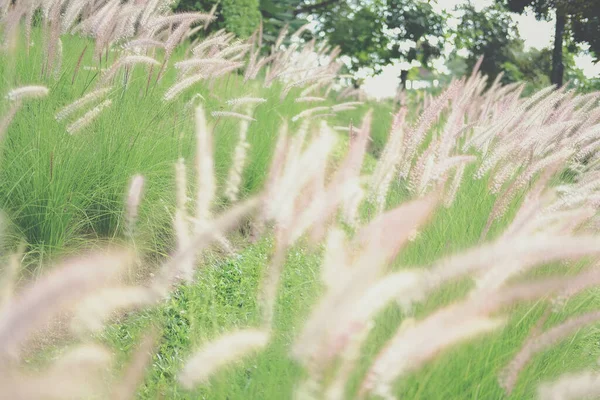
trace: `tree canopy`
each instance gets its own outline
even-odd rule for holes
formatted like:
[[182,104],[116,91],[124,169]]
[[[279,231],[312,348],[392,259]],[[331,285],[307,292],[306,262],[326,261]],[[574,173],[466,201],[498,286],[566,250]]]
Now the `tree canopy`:
[[[328,6],[320,9],[317,16],[320,23],[318,28],[332,45],[340,46],[342,53],[350,57],[350,70],[355,71],[362,67],[370,67],[377,71],[383,65],[399,61],[409,63],[417,61],[427,68],[431,59],[441,54],[445,38],[444,25],[444,15],[436,13],[430,3],[418,0],[359,0],[347,2],[333,2]],[[401,76],[403,83],[406,79],[408,69],[403,69]]]
[[[286,27],[293,31],[312,21],[310,30],[305,33],[306,38],[313,36],[325,39],[333,46],[339,46],[351,74],[365,67],[377,73],[387,64],[399,64],[401,81],[404,86],[410,69],[417,65],[427,69],[432,66],[432,61],[442,55],[448,56],[447,65],[453,64],[452,70],[460,70],[463,62],[467,71],[471,70],[480,56],[484,57],[481,70],[492,79],[503,73],[502,82],[507,83],[524,78],[540,85],[551,82],[562,85],[564,79],[582,79],[582,74],[575,68],[573,56],[580,50],[581,45],[588,45],[591,53],[600,58],[600,0],[498,0],[491,6],[479,11],[469,0],[457,7],[454,14],[460,18],[456,29],[451,29],[448,23],[449,13],[435,12],[434,0],[178,0],[178,10],[207,10],[217,4],[218,19],[209,29],[225,28],[243,38],[249,36],[262,24],[264,42],[268,48],[275,42],[281,29]],[[510,12],[523,13],[531,9],[537,18],[549,20],[556,16],[556,38],[553,49],[530,50],[526,51]],[[447,44],[451,44],[454,48],[449,54]]]
[[505,69],[505,65],[514,60],[514,52],[522,49],[522,42],[519,38],[515,23],[502,6],[493,6],[477,11],[473,5],[469,3],[461,6],[457,9],[462,15],[456,32],[454,41],[457,49],[464,49],[468,51],[466,59],[467,66],[470,71],[482,55],[484,57],[479,69],[493,80]]
[[554,84],[562,86],[564,79],[564,39],[571,39],[573,45],[584,44],[589,45],[589,50],[599,61],[600,53],[600,0],[495,0],[515,13],[524,13],[527,9],[531,9],[538,19],[549,20],[555,16],[555,37],[553,50],[551,79]]
[[250,36],[259,26],[261,19],[260,0],[179,0],[176,5],[176,9],[182,11],[210,10],[214,5],[218,6],[217,21],[211,25],[211,29],[219,29],[224,28],[242,38]]

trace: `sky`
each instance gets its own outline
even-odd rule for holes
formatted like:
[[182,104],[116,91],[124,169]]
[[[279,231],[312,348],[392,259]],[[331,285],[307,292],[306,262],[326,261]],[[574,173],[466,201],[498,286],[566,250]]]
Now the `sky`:
[[[532,13],[521,15],[513,14],[513,17],[516,22],[521,37],[525,43],[525,48],[542,48],[551,46],[553,41],[554,33],[554,21],[537,21]],[[400,67],[397,65],[388,65],[377,77],[366,77],[363,89],[371,96],[379,98],[389,97],[393,97],[399,84],[399,77]],[[600,75],[600,63],[594,64],[593,57],[589,55],[580,55],[575,58],[577,66],[583,70],[584,74],[588,77],[596,77]],[[434,7],[438,12],[444,10],[451,12],[456,5],[465,3],[465,0],[438,0]],[[479,9],[492,5],[495,0],[472,0],[472,4]],[[435,68],[443,68],[443,60],[441,60]],[[449,21],[450,24],[457,23],[457,20],[453,21]]]

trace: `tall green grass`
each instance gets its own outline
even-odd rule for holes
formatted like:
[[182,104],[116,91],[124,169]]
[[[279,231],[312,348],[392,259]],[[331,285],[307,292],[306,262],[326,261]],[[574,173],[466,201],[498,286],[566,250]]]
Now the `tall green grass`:
[[[79,115],[58,123],[54,116],[60,109],[93,90],[99,79],[98,62],[92,60],[93,42],[73,35],[63,38],[63,57],[61,73],[58,79],[42,76],[43,54],[41,30],[34,30],[33,43],[28,55],[23,42],[19,44],[13,59],[7,57],[0,59],[0,93],[7,93],[11,88],[29,84],[43,84],[49,87],[50,95],[42,101],[29,102],[19,111],[5,136],[0,159],[0,207],[13,225],[10,234],[15,241],[24,238],[29,245],[29,253],[43,258],[89,245],[90,239],[113,240],[123,236],[123,202],[129,180],[134,174],[143,174],[147,179],[137,232],[140,249],[147,253],[166,254],[171,246],[171,225],[174,201],[174,162],[181,157],[185,158],[192,179],[195,149],[194,104],[202,104],[207,112],[229,109],[225,103],[228,99],[247,96],[264,97],[268,101],[257,106],[253,112],[256,121],[249,126],[248,139],[251,146],[243,178],[242,195],[254,193],[264,182],[282,120],[291,118],[307,107],[294,102],[298,89],[281,101],[281,83],[264,89],[259,81],[244,82],[242,77],[234,73],[213,81],[196,85],[171,102],[163,101],[164,92],[175,82],[175,69],[170,67],[157,83],[155,70],[149,81],[147,68],[138,66],[129,72],[126,84],[118,85],[109,95],[113,102],[89,127],[73,135],[66,133],[66,126]],[[213,127],[216,174],[220,184],[226,179],[235,145],[238,139],[239,121],[233,119],[209,118]],[[367,105],[359,110],[341,113],[331,120],[332,124],[359,124]],[[391,107],[382,107],[380,123],[390,120]],[[116,56],[109,52],[109,60],[104,59],[101,68],[111,63]],[[185,56],[181,48],[171,61],[173,63]],[[298,128],[299,122],[291,125],[292,131]]]

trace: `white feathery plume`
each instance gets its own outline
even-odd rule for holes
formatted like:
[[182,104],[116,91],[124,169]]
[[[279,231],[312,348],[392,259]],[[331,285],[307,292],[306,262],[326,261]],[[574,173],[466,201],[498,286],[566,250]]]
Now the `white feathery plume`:
[[425,327],[423,323],[417,327],[407,329],[406,333],[398,335],[394,341],[387,345],[385,351],[376,360],[362,389],[371,391],[376,394],[385,398],[396,398],[391,393],[391,384],[397,377],[417,368],[423,363],[443,349],[458,342],[498,329],[505,323],[502,319],[494,319],[487,317],[465,317],[458,323],[442,323],[431,320],[432,325]]
[[[320,370],[331,362],[348,343],[348,333],[362,330],[361,318],[354,313],[357,303],[355,299],[360,299],[378,282],[386,265],[398,252],[407,241],[411,230],[425,222],[436,204],[431,198],[427,198],[408,203],[376,218],[368,225],[360,230],[348,248],[362,249],[353,259],[352,264],[341,273],[337,274],[338,280],[318,303],[294,344],[293,355],[308,368]],[[394,235],[389,234],[393,231]]]
[[295,101],[296,103],[311,102],[319,102],[326,101],[326,99],[322,97],[308,96],[304,96],[306,97],[298,97]]
[[149,47],[157,47],[159,48],[164,47],[164,43],[154,39],[150,38],[139,38],[141,39],[136,39],[129,41],[123,45],[123,49],[137,49]]
[[63,34],[68,32],[74,24],[80,15],[82,10],[90,3],[90,0],[79,0],[69,2],[67,7],[62,17],[62,32]]
[[264,103],[268,100],[264,98],[252,97],[239,97],[241,98],[236,98],[228,100],[226,102],[229,106],[233,106],[233,107],[246,104],[259,104]]
[[144,177],[141,175],[135,175],[131,181],[128,194],[126,205],[126,225],[128,234],[132,236],[134,231],[134,227],[137,219],[138,211],[141,201],[144,184]]
[[214,68],[209,72],[210,78],[214,78],[225,75],[240,68],[244,66],[244,62],[235,62],[237,63],[232,63],[220,68]]
[[309,117],[314,114],[319,112],[326,111],[330,111],[332,107],[324,106],[319,106],[321,107],[316,107],[305,110],[296,115],[296,116],[292,117],[292,122],[295,122],[303,118]]
[[55,268],[45,276],[31,284],[11,300],[10,304],[0,316],[0,355],[18,357],[22,344],[29,338],[31,334],[44,325],[55,316],[86,296],[92,291],[104,286],[118,277],[133,258],[128,252],[107,251],[99,251],[70,259],[59,268]]
[[211,46],[221,46],[226,44],[231,38],[227,35],[216,35],[206,39],[200,43],[192,49],[192,53],[196,56],[200,55],[202,51]]
[[212,135],[207,124],[203,106],[197,106],[195,116],[196,124],[196,165],[197,183],[196,206],[196,233],[202,231],[211,219],[211,206],[215,197],[216,185],[214,173],[214,169]]
[[592,371],[586,371],[579,373],[570,373],[562,375],[556,380],[552,382],[546,382],[539,386],[538,391],[538,396],[540,400],[576,400],[586,398],[597,398],[600,394],[600,375]]
[[164,16],[160,16],[151,20],[147,23],[147,27],[154,30],[173,24],[190,24],[197,21],[204,22],[208,20],[211,21],[214,19],[214,16],[208,14],[198,13],[178,13],[170,15]]
[[132,66],[138,64],[145,64],[151,66],[159,66],[160,64],[158,61],[150,57],[141,55],[128,55],[117,60],[110,69],[104,73],[99,83],[100,85],[104,85],[108,83],[115,75],[119,69],[124,66]]
[[[289,159],[284,171],[284,175],[281,178],[279,190],[276,192],[269,210],[270,218],[276,221],[283,228],[290,228],[289,224],[292,220],[295,202],[298,194],[304,187],[324,166],[336,142],[336,137],[327,127],[324,121],[321,125],[320,134],[307,148],[300,157],[294,157],[294,147],[290,148],[288,155]],[[303,139],[300,133],[306,134],[306,129],[302,129],[294,139],[298,140],[294,143],[298,153],[301,149]],[[297,238],[300,233],[307,227],[305,224],[311,218],[302,218],[303,225],[294,227],[296,234],[293,236]],[[308,215],[312,218],[316,215],[311,213]]]
[[55,57],[56,59],[55,64],[53,67],[52,75],[55,80],[59,80],[62,66],[63,56],[63,49],[62,40],[58,37],[57,44],[57,51]]
[[111,88],[103,88],[91,92],[72,103],[62,109],[57,113],[55,117],[57,121],[63,120],[76,111],[89,104],[103,97],[110,92]]
[[66,130],[70,135],[74,134],[78,132],[85,127],[89,125],[92,121],[98,117],[103,110],[107,108],[112,104],[112,100],[108,99],[89,111],[80,118],[68,126]]
[[337,104],[331,107],[331,111],[335,112],[350,110],[354,110],[356,107],[365,104],[362,102],[345,102],[347,103],[343,103]]
[[48,88],[44,86],[25,86],[14,89],[10,90],[7,95],[6,98],[11,101],[16,101],[25,99],[30,98],[38,98],[47,96],[49,92]]
[[394,121],[389,136],[388,141],[371,177],[369,198],[377,205],[378,212],[382,212],[385,207],[388,191],[401,159],[401,155],[404,151],[404,123],[407,111],[405,108],[401,108],[395,116]]
[[345,269],[349,267],[349,261],[347,255],[347,243],[344,232],[340,229],[334,226],[329,232],[325,247],[325,252],[323,257],[321,273],[321,279],[329,289],[330,288],[334,287],[344,280],[339,278],[345,274]]
[[34,373],[22,371],[8,370],[0,377],[0,384],[3,389],[3,396],[12,399],[32,399],[91,398],[104,395],[105,388],[104,384],[107,377],[105,373],[111,366],[112,358],[109,350],[97,345],[80,345],[70,349],[49,367],[42,372]]
[[23,102],[19,100],[13,102],[11,106],[5,115],[0,120],[0,140],[3,138],[10,124],[17,113],[21,109]]
[[460,186],[463,179],[466,167],[465,163],[459,165],[454,175],[449,189],[446,193],[444,199],[444,206],[449,209],[453,204],[455,200]]
[[145,377],[148,367],[152,360],[152,353],[157,341],[157,335],[153,328],[150,333],[146,334],[130,359],[120,378],[120,382],[113,386],[109,398],[116,400],[129,400],[134,398]]
[[239,139],[234,151],[233,159],[225,189],[225,196],[232,202],[237,201],[241,183],[242,181],[242,175],[246,160],[247,152],[250,145],[247,141],[247,133],[249,125],[248,121],[242,119],[240,122]]
[[179,382],[185,387],[189,389],[200,383],[206,383],[211,375],[223,367],[249,354],[262,349],[268,344],[270,334],[266,331],[254,329],[248,329],[226,334],[219,338],[203,345],[188,361],[178,377]]
[[4,307],[8,305],[13,295],[14,286],[16,282],[16,280],[21,268],[21,260],[22,260],[25,247],[23,242],[19,247],[18,251],[10,255],[9,261],[3,272],[2,280],[0,282],[0,315]]
[[166,101],[170,101],[174,99],[182,92],[197,83],[206,78],[205,74],[199,73],[200,74],[193,75],[182,80],[170,88],[165,92],[164,99]]
[[231,65],[233,61],[222,58],[193,58],[175,63],[175,68],[185,70],[196,67],[200,67],[209,65],[212,66],[218,66],[226,64]]
[[145,5],[144,10],[140,18],[140,25],[146,28],[148,28],[148,24],[150,20],[151,17],[156,10],[161,0],[148,0]]
[[[246,43],[237,43],[239,44],[234,44],[229,46],[225,48],[215,55],[215,57],[225,58],[234,55],[244,54],[250,49],[251,45]],[[246,64],[242,65],[243,66]]]
[[77,305],[74,318],[71,323],[71,329],[80,334],[92,332],[98,332],[104,329],[106,320],[116,311],[123,310],[129,310],[145,306],[150,305],[159,300],[158,295],[149,289],[142,287],[133,286],[131,287],[116,287],[103,289],[85,298]]
[[582,315],[573,317],[555,327],[550,328],[548,331],[541,333],[536,336],[529,338],[521,349],[506,368],[502,371],[500,382],[502,387],[510,394],[517,381],[518,374],[535,354],[555,344],[576,332],[583,327],[598,322],[600,315],[600,311],[593,311]]
[[[180,158],[176,164],[176,202],[177,206],[174,221],[174,227],[177,243],[177,252],[180,253],[184,252],[190,244],[190,229],[188,220],[187,207],[188,198],[187,193],[187,184],[185,163],[183,158]],[[194,268],[194,257],[190,256],[182,261],[178,267],[180,272],[180,277],[187,282],[191,282],[193,278]]]

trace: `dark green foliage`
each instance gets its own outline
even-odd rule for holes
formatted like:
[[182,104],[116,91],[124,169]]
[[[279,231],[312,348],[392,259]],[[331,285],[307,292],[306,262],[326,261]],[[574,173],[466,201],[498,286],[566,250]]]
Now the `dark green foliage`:
[[281,29],[287,26],[292,33],[305,24],[307,20],[296,13],[302,1],[300,0],[260,0],[260,10],[262,15],[263,27],[263,43],[269,48],[276,40]]
[[[518,36],[518,32],[509,12],[503,6],[497,5],[478,11],[471,5],[463,5],[458,9],[463,13],[461,21],[456,32],[455,42],[458,49],[466,49],[470,52],[467,57],[461,60],[455,51],[451,58],[455,65],[451,69],[454,75],[462,75],[470,72],[481,54],[484,56],[481,71],[493,79],[503,72],[502,83],[510,83],[522,81],[527,83],[524,94],[528,94],[535,90],[550,85],[553,65],[553,50],[548,48],[539,50],[534,48],[526,51],[523,40]],[[562,52],[565,79],[574,87],[582,91],[586,90],[586,80],[581,70],[577,68],[574,56],[579,51],[573,40],[568,39],[564,44]],[[464,62],[466,70],[460,70],[460,65]]]
[[[523,95],[529,95],[534,91],[551,84],[550,77],[552,69],[552,49],[547,48],[542,50],[532,49],[525,51],[521,47],[521,51],[513,51],[511,60],[503,65],[504,77],[504,82],[515,82],[522,81],[528,83]],[[582,92],[588,92],[591,88],[586,78],[581,70],[577,67],[575,59],[575,53],[569,50],[569,46],[565,46],[563,50],[563,57],[565,80],[573,87]]]
[[552,17],[556,17],[556,25],[551,77],[552,82],[560,86],[562,85],[565,68],[564,62],[563,39],[572,39],[570,51],[575,51],[577,44],[586,44],[590,46],[590,52],[600,59],[600,0],[497,0],[497,2],[506,6],[513,12],[522,13],[529,8],[534,11],[538,19],[550,20]]
[[[179,0],[174,6],[175,12],[185,12],[194,11],[207,12],[220,0]],[[219,4],[216,15],[217,19],[208,26],[208,32],[223,28],[225,23],[222,11]]]
[[580,0],[579,3],[581,3],[578,8],[572,10],[570,16],[571,27],[573,38],[576,43],[587,43],[590,47],[590,51],[595,55],[596,60],[600,60],[600,0],[590,0],[584,1]]
[[[261,17],[259,6],[259,0],[221,0],[217,10],[218,16],[217,20],[210,26],[210,30],[215,30],[224,28],[242,38],[247,38],[257,29],[260,23]],[[206,12],[213,7],[217,0],[180,0],[176,7],[176,11],[202,11]]]
[[473,68],[480,56],[484,57],[480,71],[494,80],[503,69],[503,65],[513,59],[511,49],[522,45],[517,32],[515,24],[508,13],[501,6],[492,6],[478,12],[472,4],[466,4],[457,9],[463,13],[462,18],[457,30],[455,42],[458,48],[469,49],[469,55],[466,60],[469,71]]
[[[224,28],[243,38],[250,36],[259,26],[262,19],[263,27],[263,41],[265,48],[269,48],[275,42],[280,31],[287,25],[292,32],[296,30],[306,23],[306,19],[296,13],[303,1],[299,0],[221,0],[217,9],[217,20],[207,28],[209,32]],[[176,6],[176,11],[209,11],[218,0],[180,0]]]
[[442,15],[435,13],[432,7],[428,2],[395,0],[387,0],[387,7],[386,22],[387,28],[397,31],[396,40],[411,40],[416,42],[416,46],[411,48],[408,52],[401,52],[398,42],[393,44],[390,54],[391,59],[405,58],[409,62],[417,59],[426,66],[431,58],[441,55],[444,33],[444,18]]
[[540,50],[534,48],[526,52],[522,50],[513,52],[511,60],[504,63],[502,66],[504,74],[503,82],[511,82],[526,81],[527,85],[524,95],[526,95],[533,91],[550,85],[550,81],[549,77],[552,66],[552,50],[547,48]]
[[225,23],[225,28],[229,31],[235,33],[238,37],[245,38],[250,36],[259,26],[261,17],[258,0],[222,0],[222,13]]
[[[404,1],[394,0],[359,1],[350,2],[335,2],[319,11],[322,23],[318,28],[331,44],[340,46],[342,54],[349,56],[351,60],[351,70],[355,71],[362,67],[368,67],[378,71],[384,65],[397,61],[411,62],[417,60],[426,68],[431,59],[441,54],[445,38],[444,25],[444,16],[436,13],[428,2],[413,0]],[[401,77],[404,82],[407,77],[408,71],[403,71]]]
[[554,0],[500,0],[499,3],[506,5],[514,12],[519,13],[523,13],[527,8],[531,8],[536,14],[540,18],[547,18],[551,17],[550,12],[553,5],[556,1]]
[[329,11],[325,15],[321,29],[327,36],[328,41],[333,45],[339,46],[343,54],[348,55],[352,61],[352,68],[357,69],[361,67],[378,65],[387,62],[386,48],[390,38],[383,34],[381,30],[385,21],[374,6],[366,5],[356,11],[348,4],[344,3],[335,6]]

